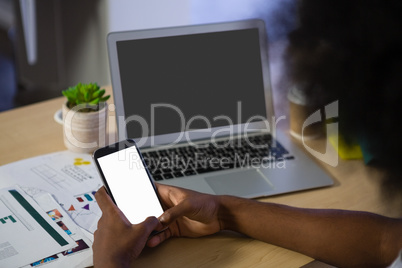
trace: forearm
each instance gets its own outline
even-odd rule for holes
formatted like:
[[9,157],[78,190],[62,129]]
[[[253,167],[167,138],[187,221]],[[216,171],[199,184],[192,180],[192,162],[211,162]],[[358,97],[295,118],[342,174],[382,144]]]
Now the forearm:
[[368,213],[337,210],[323,210],[303,209],[268,203],[264,203],[232,197],[224,196],[220,199],[220,207],[219,216],[221,228],[236,231],[266,242],[296,251],[338,266],[351,266],[358,265],[367,266],[367,264],[384,266],[393,260],[402,246],[400,237],[392,235],[396,233],[402,234],[401,223],[400,221]]

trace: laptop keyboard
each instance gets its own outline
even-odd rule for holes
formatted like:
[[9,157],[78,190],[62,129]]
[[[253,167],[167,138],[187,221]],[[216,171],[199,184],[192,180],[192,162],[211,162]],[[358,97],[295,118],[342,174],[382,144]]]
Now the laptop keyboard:
[[290,160],[295,159],[289,153],[278,141],[274,141],[271,135],[265,134],[236,139],[212,142],[193,145],[189,145],[165,149],[160,149],[153,151],[147,151],[142,153],[145,162],[154,180],[158,181],[200,174],[208,172],[238,168],[257,167],[264,165],[269,165],[279,161]]

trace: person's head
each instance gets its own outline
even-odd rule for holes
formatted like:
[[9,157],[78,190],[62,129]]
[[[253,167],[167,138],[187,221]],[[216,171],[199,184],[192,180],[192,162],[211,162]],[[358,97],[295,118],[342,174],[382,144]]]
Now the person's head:
[[375,160],[372,164],[386,171],[389,183],[402,192],[402,165],[399,161],[402,150],[402,141],[398,126],[402,115],[402,33],[402,0],[299,0],[299,27],[289,34],[289,57],[292,78],[295,82],[304,85],[307,94],[312,100],[320,105],[324,105],[336,100],[339,100],[339,123],[340,133],[349,140],[366,142],[371,153],[375,156]]

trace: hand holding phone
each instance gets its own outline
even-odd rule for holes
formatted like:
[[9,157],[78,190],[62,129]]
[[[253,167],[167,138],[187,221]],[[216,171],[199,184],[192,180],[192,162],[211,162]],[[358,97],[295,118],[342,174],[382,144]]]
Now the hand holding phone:
[[139,150],[133,140],[125,140],[99,149],[95,151],[93,157],[106,189],[111,198],[132,224],[137,224],[143,221],[150,216],[158,217],[163,214],[163,209],[157,193],[157,190],[149,173]]

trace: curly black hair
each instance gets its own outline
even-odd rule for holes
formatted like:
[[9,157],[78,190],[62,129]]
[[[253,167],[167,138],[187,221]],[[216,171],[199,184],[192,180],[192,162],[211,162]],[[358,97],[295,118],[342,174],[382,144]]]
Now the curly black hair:
[[302,85],[309,98],[318,105],[325,105],[334,100],[339,100],[339,123],[340,131],[348,141],[364,139],[368,144],[370,152],[375,156],[375,161],[370,164],[386,171],[387,177],[384,185],[392,185],[392,189],[402,192],[402,181],[401,176],[402,166],[400,162],[402,150],[402,140],[398,128],[402,113],[402,1],[398,0],[299,0],[299,26],[289,34],[289,58],[291,69],[291,75],[295,83]]

